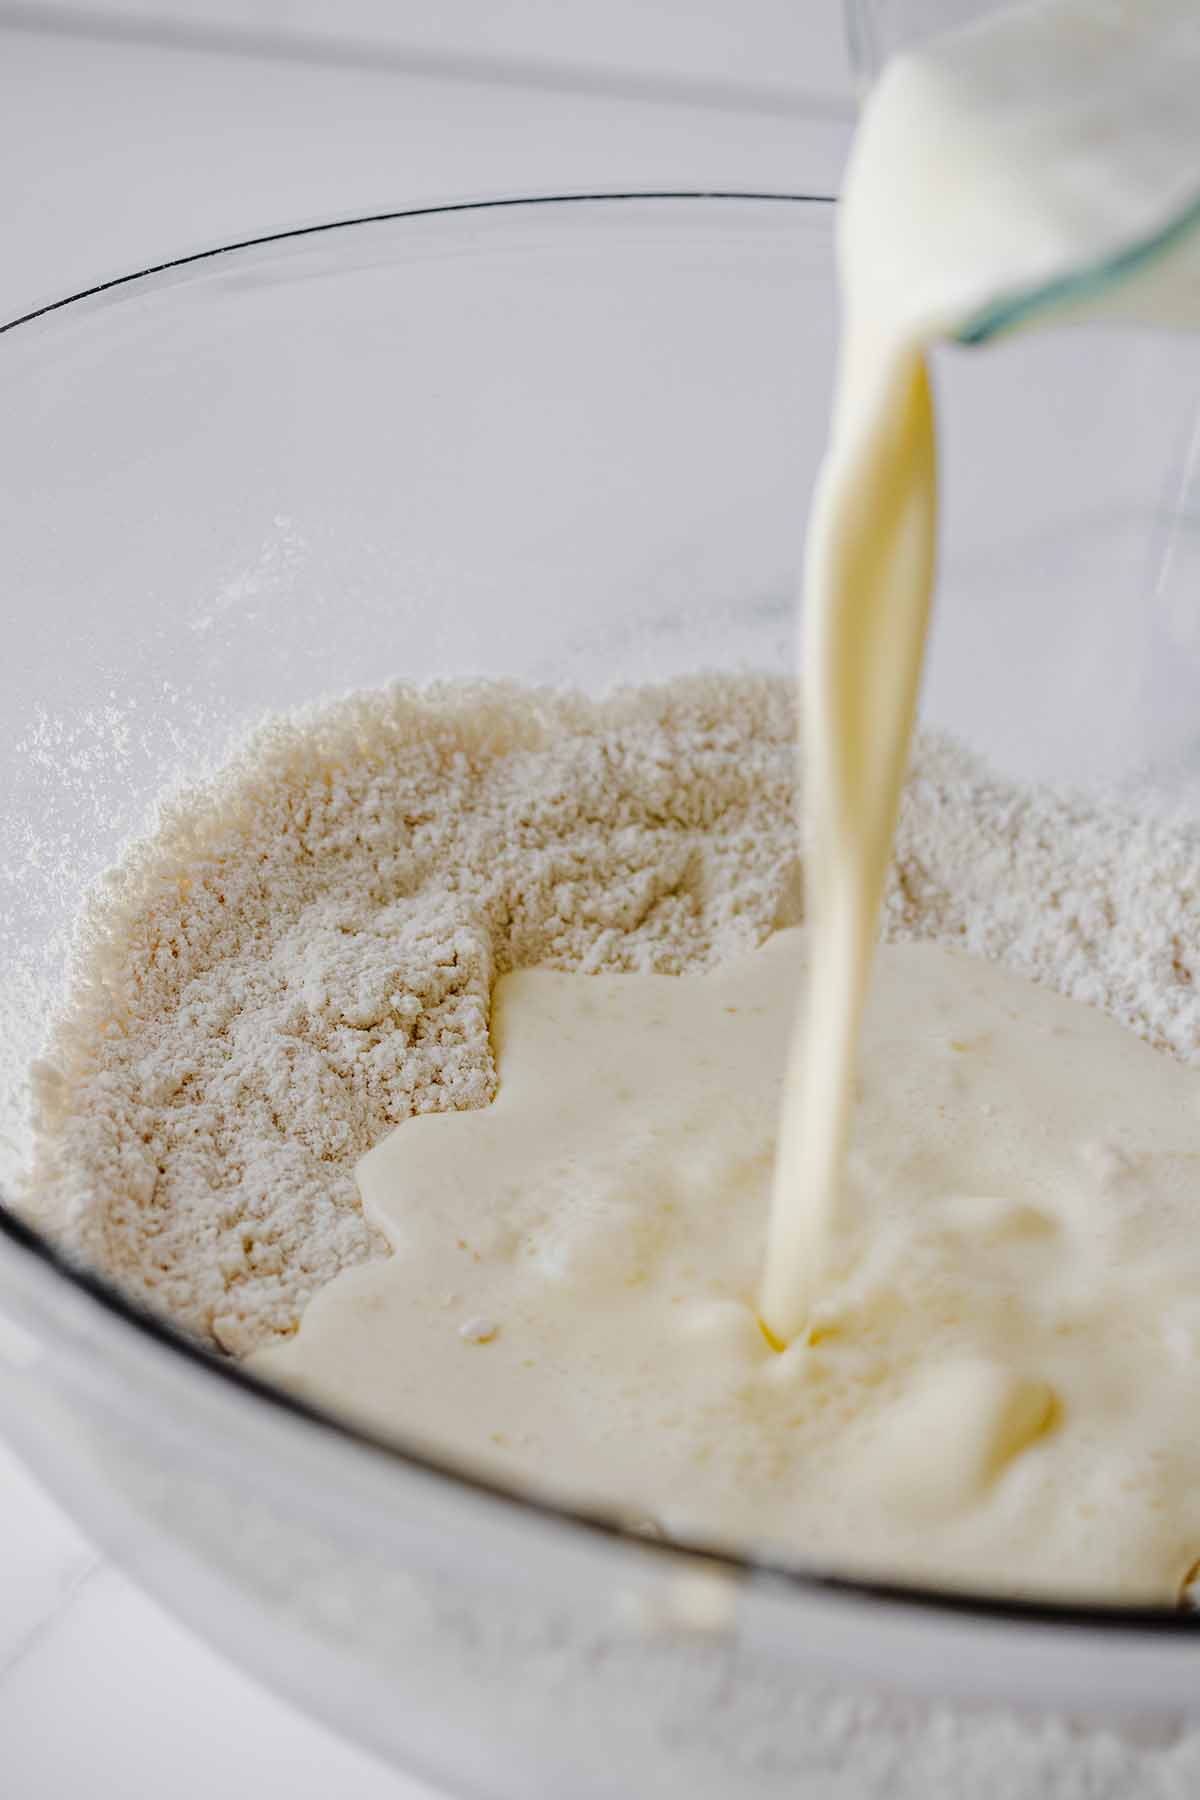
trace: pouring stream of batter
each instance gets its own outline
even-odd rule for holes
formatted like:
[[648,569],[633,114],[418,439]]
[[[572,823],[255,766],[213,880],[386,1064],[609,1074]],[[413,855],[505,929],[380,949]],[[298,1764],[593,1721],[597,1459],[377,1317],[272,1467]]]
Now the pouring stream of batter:
[[933,580],[936,510],[935,434],[925,356],[938,337],[980,340],[1012,326],[1086,313],[1191,323],[1200,318],[1200,154],[1200,18],[1187,0],[1151,0],[1137,7],[1053,0],[1014,8],[891,65],[866,107],[846,181],[838,229],[844,331],[831,440],[812,511],[805,576],[804,731],[810,920],[816,936],[806,1017],[793,1049],[783,1113],[760,1313],[770,1338],[786,1344],[802,1329],[827,1269],[851,1114],[858,1041],[882,891],[915,714]]

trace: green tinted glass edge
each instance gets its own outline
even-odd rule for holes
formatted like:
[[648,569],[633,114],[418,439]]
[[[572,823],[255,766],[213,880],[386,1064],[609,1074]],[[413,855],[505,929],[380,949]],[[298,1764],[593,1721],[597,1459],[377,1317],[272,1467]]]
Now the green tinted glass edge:
[[1200,225],[1200,194],[1156,233],[1101,261],[1069,272],[1041,286],[1001,296],[976,313],[953,336],[955,341],[967,345],[977,345],[1026,324],[1033,316],[1056,307],[1079,304],[1099,297],[1165,255]]

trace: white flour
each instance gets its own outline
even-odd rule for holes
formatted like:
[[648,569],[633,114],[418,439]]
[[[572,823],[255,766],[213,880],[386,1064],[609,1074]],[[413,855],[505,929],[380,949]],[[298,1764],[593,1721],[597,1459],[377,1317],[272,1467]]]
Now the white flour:
[[[38,1075],[35,1192],[69,1244],[152,1304],[238,1355],[295,1328],[308,1296],[339,1270],[373,1253],[352,1173],[357,1157],[410,1113],[484,1105],[494,1091],[487,1004],[493,977],[511,966],[675,972],[706,970],[801,916],[792,686],[786,680],[709,677],[628,693],[604,703],[490,685],[367,693],[267,725],[215,781],[164,804],[155,834],[133,848],[95,896],[80,929],[71,1001]],[[1200,1055],[1199,935],[1188,924],[1200,883],[1200,831],[998,781],[957,745],[925,740],[908,783],[884,920],[887,936],[934,938],[994,958],[1112,1013],[1154,1043],[1190,1060]]]
[[701,970],[760,941],[785,916],[794,866],[792,714],[788,686],[750,679],[729,685],[695,680],[602,704],[487,686],[372,693],[266,727],[216,781],[165,806],[154,836],[134,848],[96,896],[81,926],[71,1005],[35,1084],[40,1141],[34,1187],[76,1248],[143,1297],[237,1354],[294,1327],[311,1290],[372,1250],[351,1170],[358,1156],[410,1113],[483,1105],[495,1089],[487,1023],[490,983],[505,968],[538,963],[579,970]]

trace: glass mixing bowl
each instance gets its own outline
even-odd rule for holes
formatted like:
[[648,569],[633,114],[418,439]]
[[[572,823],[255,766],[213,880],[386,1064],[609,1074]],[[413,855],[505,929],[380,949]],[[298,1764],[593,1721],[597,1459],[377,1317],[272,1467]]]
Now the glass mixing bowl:
[[[69,924],[82,892],[146,818],[156,789],[210,761],[261,713],[389,677],[482,674],[600,687],[702,667],[791,666],[795,569],[828,407],[835,334],[830,205],[793,196],[661,195],[545,199],[426,210],[297,232],[188,259],[111,284],[16,322],[0,338],[0,561],[8,611],[0,679],[4,805],[0,828],[0,1186],[15,1195],[27,1150],[27,1072],[64,973]],[[251,1670],[345,1732],[463,1792],[496,1795],[783,1794],[817,1766],[799,1696],[830,1680],[1075,1708],[1184,1709],[1198,1693],[1200,1642],[1184,1616],[1023,1604],[853,1583],[828,1573],[689,1553],[494,1490],[406,1445],[374,1442],[207,1355],[62,1258],[14,1211],[0,1208],[0,1424],[85,1529],[164,1602]],[[1017,775],[1121,783],[1193,805],[1200,515],[1195,484],[1200,347],[1190,339],[1095,330],[938,356],[947,473],[942,588],[925,711]]]

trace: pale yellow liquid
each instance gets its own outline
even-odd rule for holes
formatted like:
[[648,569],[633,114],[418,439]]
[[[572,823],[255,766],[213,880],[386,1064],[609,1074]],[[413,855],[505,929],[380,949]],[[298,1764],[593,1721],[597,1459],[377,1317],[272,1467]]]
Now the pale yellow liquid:
[[1157,1054],[1112,1021],[990,964],[924,945],[883,946],[864,1016],[855,1137],[824,1286],[805,1333],[781,1354],[768,1346],[755,1316],[785,1051],[811,945],[793,930],[710,977],[592,976],[530,970],[502,978],[492,1004],[500,1092],[487,1109],[415,1118],[395,1129],[359,1166],[364,1203],[394,1254],[338,1277],[312,1300],[295,1340],[254,1358],[256,1368],[377,1429],[556,1500],[606,1508],[681,1540],[717,1541],[844,1569],[1049,1593],[1172,1600],[1200,1545],[1200,1263],[1195,1201],[1200,1158],[1200,1075]]
[[807,859],[810,915],[817,935],[804,1029],[796,1035],[784,1097],[762,1301],[762,1320],[777,1342],[788,1343],[802,1327],[827,1271],[840,1179],[850,1125],[855,1068],[882,893],[914,719],[932,589],[936,498],[933,418],[926,367],[920,355],[908,350],[880,367],[863,409],[836,436],[817,496],[806,584],[811,609],[804,664],[806,784],[811,825]]
[[[840,1179],[850,1127],[858,1039],[885,874],[914,719],[933,586],[937,476],[927,357],[934,341],[968,327],[992,305],[1059,288],[1059,298],[1029,311],[1026,322],[1054,325],[1089,314],[1200,323],[1200,228],[1149,254],[1153,242],[1200,201],[1200,11],[1187,0],[1147,0],[1137,7],[1059,0],[1015,9],[892,66],[868,105],[848,173],[839,229],[844,329],[831,440],[811,518],[805,578],[806,622],[802,677],[814,970],[785,1098],[761,1306],[765,1326],[780,1343],[796,1337],[825,1282],[838,1225]],[[1098,280],[1096,272],[1140,248],[1148,254],[1117,278]]]
[[[840,237],[845,311],[836,415],[810,533],[804,675],[812,942],[784,933],[743,964],[704,979],[513,974],[494,995],[499,1098],[481,1112],[409,1120],[360,1164],[360,1187],[393,1257],[342,1276],[314,1298],[295,1341],[254,1359],[262,1370],[369,1423],[556,1498],[608,1506],[680,1538],[716,1538],[827,1565],[1027,1591],[1172,1601],[1200,1546],[1200,1080],[1106,1020],[991,967],[927,948],[884,948],[870,986],[877,916],[916,703],[933,576],[936,476],[927,348],[1004,294],[1023,294],[1146,240],[1181,210],[1200,171],[1200,43],[1191,5],[1095,6],[1035,7],[892,69],[868,110],[850,174]],[[1200,318],[1194,243],[1104,291],[1072,292],[1057,308]],[[810,962],[806,1019],[779,1094],[800,961]]]

